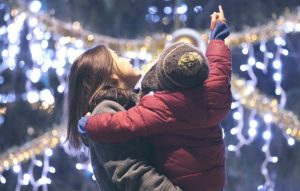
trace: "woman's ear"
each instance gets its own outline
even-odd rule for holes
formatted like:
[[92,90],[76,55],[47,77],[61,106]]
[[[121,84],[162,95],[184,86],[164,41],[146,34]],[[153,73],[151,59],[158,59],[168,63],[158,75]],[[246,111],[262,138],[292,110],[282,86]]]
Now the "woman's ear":
[[117,74],[112,74],[111,78],[112,82],[113,85],[117,87],[118,87],[120,79]]

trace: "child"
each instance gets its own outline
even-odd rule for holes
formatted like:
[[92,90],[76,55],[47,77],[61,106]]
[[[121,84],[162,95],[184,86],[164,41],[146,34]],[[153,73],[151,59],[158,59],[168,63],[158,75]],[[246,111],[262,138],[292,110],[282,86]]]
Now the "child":
[[[231,92],[230,88],[231,70],[231,59],[230,50],[223,41],[229,34],[221,6],[220,13],[213,13],[211,24],[212,28],[211,41],[208,46],[206,54],[207,59],[194,47],[185,43],[177,43],[165,49],[160,56],[158,61],[145,76],[142,82],[142,91],[155,91],[142,97],[138,105],[126,111],[113,114],[108,113],[89,117],[85,125],[83,117],[79,123],[79,132],[84,134],[86,130],[89,137],[100,142],[114,143],[132,140],[138,137],[147,137],[153,146],[154,152],[154,165],[158,171],[165,175],[176,185],[186,191],[219,191],[223,189],[226,183],[225,160],[225,150],[220,123],[229,112],[231,104]],[[208,74],[208,64],[210,69]]]

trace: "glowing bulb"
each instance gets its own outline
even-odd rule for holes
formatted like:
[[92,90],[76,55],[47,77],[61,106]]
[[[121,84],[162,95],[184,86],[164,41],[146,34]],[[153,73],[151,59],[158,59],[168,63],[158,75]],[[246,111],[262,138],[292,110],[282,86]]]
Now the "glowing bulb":
[[263,137],[266,141],[267,140],[271,139],[271,132],[270,131],[266,131],[263,133]]
[[26,173],[23,175],[23,179],[28,179],[28,181],[31,177],[30,174]]
[[251,121],[250,119],[249,126],[252,128],[257,128],[258,124],[258,122],[257,121],[252,119]]
[[249,57],[248,62],[248,64],[252,66],[255,65],[256,61],[254,57]]
[[95,180],[96,180],[95,176],[93,175],[92,174],[92,179]]
[[268,58],[272,59],[274,56],[274,54],[270,52],[268,54]]
[[257,131],[256,128],[252,128],[254,127],[250,128],[249,127],[248,133],[250,137],[255,137],[257,135]]
[[281,95],[281,88],[279,87],[278,86],[275,90],[275,94],[277,95]]
[[247,55],[249,51],[247,47],[245,47],[242,49],[242,53],[245,55]]
[[234,112],[233,117],[235,120],[240,120],[241,118],[242,117],[240,112]]
[[236,135],[238,133],[238,129],[236,128],[232,128],[230,131],[230,132],[232,135]]
[[246,65],[241,65],[240,68],[241,72],[242,70],[243,72],[248,70],[248,66]]
[[28,22],[29,26],[33,28],[34,27],[38,24],[38,22],[37,18],[30,18]]
[[48,148],[45,150],[45,154],[50,157],[51,155],[52,157],[53,153],[52,149]]
[[81,163],[77,163],[76,166],[77,171],[78,170],[82,170],[83,169],[83,165]]
[[282,49],[281,52],[284,56],[288,56],[289,55],[289,51],[286,49]]
[[260,46],[260,50],[261,52],[265,52],[266,50],[266,45],[265,44],[261,44]]
[[274,39],[274,43],[279,46],[279,45],[284,46],[286,45],[286,41],[281,37],[277,37]]
[[7,183],[6,182],[5,176],[4,178],[1,174],[0,178],[0,182],[3,184]]
[[30,11],[34,12],[35,13],[39,12],[40,8],[41,10],[42,5],[40,1],[35,0],[35,1],[32,2],[29,6]]
[[27,96],[26,96],[29,103],[35,103],[39,101],[39,96],[38,92],[34,91],[31,91],[27,93]]
[[148,12],[151,14],[155,14],[159,11],[158,10],[156,6],[151,6],[148,8]]
[[55,173],[56,171],[57,170],[53,167],[49,167],[49,172],[51,173]]
[[234,145],[230,145],[227,147],[228,151],[235,151],[235,146]]
[[36,160],[35,163],[36,166],[40,167],[44,166],[43,165],[42,161],[38,160]]
[[181,5],[177,7],[176,12],[178,14],[185,14],[188,10],[188,8],[186,4],[181,4]]
[[288,138],[288,144],[289,146],[293,146],[295,144],[295,140],[292,138]]
[[281,81],[282,77],[280,73],[276,73],[273,75],[273,79],[278,82],[279,81]]
[[29,79],[30,77],[30,79],[33,83],[37,83],[40,79],[41,75],[41,70],[37,68],[33,68],[31,71],[27,71],[26,74]]
[[167,14],[167,15],[172,13],[172,8],[168,6],[166,7],[164,7],[164,13]]
[[203,10],[202,6],[195,6],[194,8],[194,12],[197,13],[202,12],[200,11],[204,11]]
[[262,148],[262,151],[265,152],[269,149],[268,148],[265,144]]
[[14,165],[13,167],[13,171],[16,173],[18,173],[22,170],[21,169],[20,165]]
[[273,63],[274,64],[272,64],[275,69],[280,69],[282,65],[283,64],[279,61],[281,60],[276,59]]
[[59,85],[57,88],[57,90],[59,93],[63,93],[64,91],[64,86],[63,85]]
[[265,114],[264,117],[264,121],[267,123],[271,123],[273,119],[272,115],[270,114]]
[[261,62],[256,62],[255,67],[256,65],[256,68],[263,70],[265,69],[265,65]]
[[272,157],[271,160],[272,163],[277,163],[278,161],[278,157]]
[[42,89],[44,90],[40,91],[40,98],[42,101],[46,101],[49,105],[50,103],[50,105],[54,103],[54,101],[55,101],[53,96],[50,90],[48,89]]

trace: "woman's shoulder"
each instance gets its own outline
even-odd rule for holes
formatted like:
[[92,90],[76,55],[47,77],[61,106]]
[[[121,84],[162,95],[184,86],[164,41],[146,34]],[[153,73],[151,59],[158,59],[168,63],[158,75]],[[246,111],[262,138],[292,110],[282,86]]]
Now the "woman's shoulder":
[[124,111],[125,109],[117,102],[110,100],[104,100],[99,103],[98,104],[94,109],[92,113],[93,114],[105,113],[109,112],[110,113],[114,113],[118,111]]

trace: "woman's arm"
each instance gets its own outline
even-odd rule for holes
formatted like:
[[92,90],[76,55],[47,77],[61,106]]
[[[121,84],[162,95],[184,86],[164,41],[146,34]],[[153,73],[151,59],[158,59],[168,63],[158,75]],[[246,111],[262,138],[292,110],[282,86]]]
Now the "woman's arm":
[[[101,144],[97,143],[91,144],[94,148],[95,157],[98,158],[94,161],[104,162],[103,166],[107,174],[115,185],[122,190],[127,191],[162,191],[180,191],[181,189],[173,185],[171,181],[166,177],[157,173],[154,167],[148,165],[141,159],[132,155],[132,151],[138,153],[141,148],[138,142],[132,142],[128,143],[122,143],[122,145],[118,144],[115,145],[113,144],[106,145],[102,147]],[[123,110],[122,106],[115,102],[111,101],[103,101],[97,106],[93,112],[93,114],[99,114],[105,112],[114,113],[118,111]],[[107,152],[116,152],[121,149],[123,153],[104,153]],[[106,150],[102,149],[106,147]],[[115,151],[114,148],[118,148]],[[103,157],[103,154],[107,156]],[[110,156],[113,156],[110,160]]]

